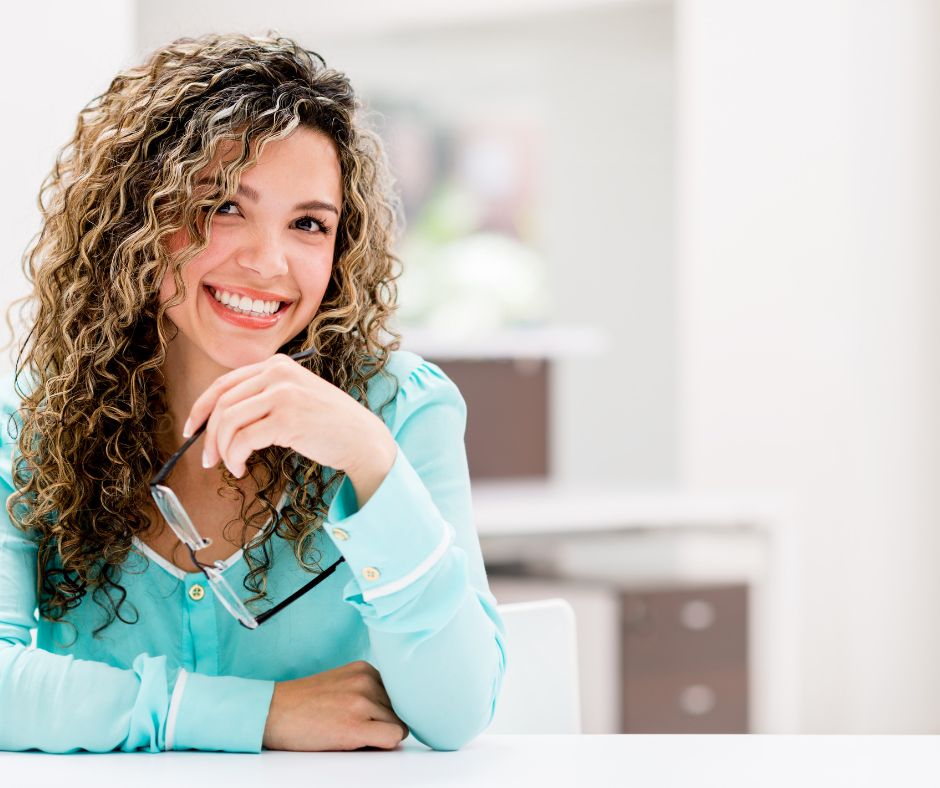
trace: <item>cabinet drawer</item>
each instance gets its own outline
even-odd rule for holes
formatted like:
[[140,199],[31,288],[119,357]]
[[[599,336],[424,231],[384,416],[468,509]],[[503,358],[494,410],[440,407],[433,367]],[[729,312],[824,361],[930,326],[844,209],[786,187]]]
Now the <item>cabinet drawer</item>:
[[675,733],[715,732],[747,732],[748,662],[748,603],[746,585],[623,593],[622,599],[623,671],[623,712],[624,732]]
[[467,423],[465,439],[470,477],[474,479],[521,477],[543,477],[548,474],[549,440],[549,362],[544,360],[445,360],[429,358],[458,386],[467,405]]
[[727,667],[684,671],[667,671],[625,677],[622,716],[625,733],[748,733],[747,702],[747,685],[743,669],[738,664]]

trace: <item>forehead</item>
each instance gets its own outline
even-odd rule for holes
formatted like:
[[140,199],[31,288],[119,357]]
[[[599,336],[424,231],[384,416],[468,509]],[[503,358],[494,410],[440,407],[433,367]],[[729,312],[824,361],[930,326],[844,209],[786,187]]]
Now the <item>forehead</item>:
[[[300,127],[286,137],[265,142],[257,161],[242,174],[241,183],[252,184],[259,180],[279,189],[291,191],[297,188],[326,190],[333,199],[339,201],[342,190],[341,166],[336,144],[327,134],[315,129]],[[197,172],[197,179],[214,179],[223,164],[238,158],[242,149],[242,141],[238,140],[223,140],[211,163]],[[252,141],[252,156],[257,152],[258,142]]]

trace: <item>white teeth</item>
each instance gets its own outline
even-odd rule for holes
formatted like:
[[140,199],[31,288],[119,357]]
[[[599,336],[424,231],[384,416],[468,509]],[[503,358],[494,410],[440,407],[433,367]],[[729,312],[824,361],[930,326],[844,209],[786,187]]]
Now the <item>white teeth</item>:
[[240,296],[236,294],[220,291],[210,288],[211,291],[216,300],[225,305],[234,311],[241,313],[268,315],[272,314],[280,308],[282,302],[274,300],[268,301],[263,301],[259,299],[253,300],[246,296]]

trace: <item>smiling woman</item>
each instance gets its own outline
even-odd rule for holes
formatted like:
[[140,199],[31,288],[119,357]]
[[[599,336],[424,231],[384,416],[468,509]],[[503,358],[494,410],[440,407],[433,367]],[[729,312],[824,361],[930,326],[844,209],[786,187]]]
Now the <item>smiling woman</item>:
[[[342,173],[336,146],[328,135],[310,127],[299,127],[286,137],[267,142],[254,165],[241,176],[237,194],[244,199],[226,198],[213,218],[209,243],[182,271],[186,298],[165,311],[182,336],[169,344],[167,362],[170,378],[186,379],[201,391],[225,370],[268,357],[310,323],[319,308],[330,281],[335,250],[335,226],[342,201]],[[168,238],[169,251],[176,253],[191,247],[193,240],[183,227]],[[172,274],[165,275],[160,290],[161,303],[169,302],[178,294]],[[213,177],[199,177],[197,192],[218,199]],[[220,150],[220,162],[235,159],[237,148],[233,142]],[[221,164],[213,161],[208,170],[216,170]],[[314,194],[318,199],[303,199]]]
[[[380,140],[359,121],[360,105],[346,77],[289,38],[212,35],[173,42],[122,74],[86,106],[42,191],[43,230],[26,258],[33,310],[13,375],[0,382],[0,408],[14,426],[0,437],[0,488],[8,498],[0,519],[0,749],[82,750],[216,750],[393,748],[407,733],[436,749],[456,749],[478,734],[492,719],[505,668],[504,628],[488,585],[473,521],[464,436],[467,407],[458,389],[437,366],[401,349],[387,325],[396,307],[394,240],[398,207]],[[243,628],[232,610],[260,614],[264,627]],[[176,517],[193,531],[182,550]]]

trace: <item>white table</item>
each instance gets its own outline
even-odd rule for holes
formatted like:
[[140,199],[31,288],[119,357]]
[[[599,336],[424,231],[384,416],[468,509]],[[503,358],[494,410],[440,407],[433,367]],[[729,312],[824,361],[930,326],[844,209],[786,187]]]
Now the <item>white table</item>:
[[374,750],[349,752],[232,754],[195,752],[86,754],[0,753],[0,786],[88,788],[106,786],[196,786],[233,788],[267,786],[341,787],[494,786],[655,786],[659,788],[811,788],[870,788],[940,786],[940,736],[675,736],[655,735],[537,736],[484,734],[457,752],[435,752],[409,738],[393,751]]

